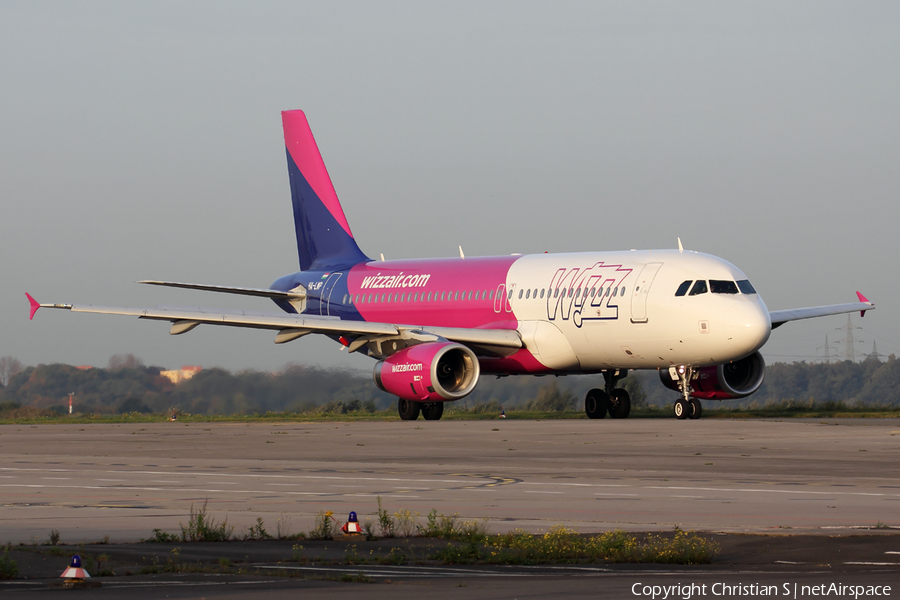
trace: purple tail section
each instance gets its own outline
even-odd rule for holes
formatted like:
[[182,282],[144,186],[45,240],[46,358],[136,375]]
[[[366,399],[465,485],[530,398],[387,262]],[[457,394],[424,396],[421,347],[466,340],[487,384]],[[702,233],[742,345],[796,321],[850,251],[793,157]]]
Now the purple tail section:
[[282,112],[285,141],[300,265],[300,270],[334,270],[348,267],[370,260],[357,246],[304,113],[300,110]]

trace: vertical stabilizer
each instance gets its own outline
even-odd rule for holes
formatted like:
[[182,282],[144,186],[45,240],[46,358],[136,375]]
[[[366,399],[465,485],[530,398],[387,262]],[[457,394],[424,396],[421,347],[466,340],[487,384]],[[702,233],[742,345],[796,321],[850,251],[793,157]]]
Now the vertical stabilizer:
[[321,270],[347,267],[370,259],[362,253],[355,241],[303,111],[282,111],[283,125],[292,198],[300,267],[301,270]]

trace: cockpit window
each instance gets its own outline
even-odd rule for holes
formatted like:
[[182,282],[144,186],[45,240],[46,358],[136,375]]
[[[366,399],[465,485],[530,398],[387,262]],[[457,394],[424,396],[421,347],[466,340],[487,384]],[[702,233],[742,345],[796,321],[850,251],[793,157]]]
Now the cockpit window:
[[706,280],[698,280],[694,285],[689,294],[691,296],[707,293],[708,290]]
[[718,294],[738,294],[738,288],[734,281],[728,280],[709,280],[710,288],[710,292]]
[[682,283],[678,288],[675,294],[676,297],[680,297],[685,295],[690,287],[692,280],[687,280]]
[[748,280],[741,280],[736,283],[738,287],[743,294],[756,294],[756,291]]

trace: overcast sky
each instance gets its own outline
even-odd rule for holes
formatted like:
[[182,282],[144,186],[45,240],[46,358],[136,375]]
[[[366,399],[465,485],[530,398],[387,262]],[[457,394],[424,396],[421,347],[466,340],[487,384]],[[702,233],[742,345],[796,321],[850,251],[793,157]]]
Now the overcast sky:
[[[898,2],[251,2],[4,2],[0,3],[0,250],[0,355],[16,356],[25,364],[59,362],[105,366],[111,354],[131,352],[153,365],[277,369],[290,362],[371,369],[370,359],[345,356],[328,340],[306,338],[277,347],[270,332],[201,327],[183,336],[168,336],[168,323],[44,310],[29,323],[26,290],[40,301],[135,306],[177,305],[276,310],[269,301],[136,285],[143,278],[260,287],[298,269],[280,110],[304,108],[356,238],[369,256],[394,258],[468,255],[675,247],[679,235],[687,248],[721,256],[745,271],[771,310],[853,301],[858,288],[878,304],[878,310],[854,322],[857,353],[900,353],[897,262],[900,184],[900,6]],[[774,332],[763,352],[768,361],[813,360],[845,335],[846,316],[785,325]]]

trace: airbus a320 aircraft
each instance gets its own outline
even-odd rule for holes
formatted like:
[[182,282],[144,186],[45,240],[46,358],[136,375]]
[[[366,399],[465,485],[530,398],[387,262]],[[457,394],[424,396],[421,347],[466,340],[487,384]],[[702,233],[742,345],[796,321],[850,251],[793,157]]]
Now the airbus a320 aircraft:
[[260,289],[159,281],[141,281],[147,284],[270,298],[286,315],[151,308],[124,308],[63,304],[39,304],[29,295],[31,319],[39,307],[67,309],[73,312],[116,314],[171,322],[170,335],[185,334],[201,324],[273,330],[278,345],[312,334],[325,335],[348,349],[375,358],[374,379],[379,388],[398,397],[398,412],[402,420],[441,419],[445,402],[459,400],[473,391],[482,373],[502,375],[603,374],[604,387],[587,391],[584,410],[589,418],[627,418],[631,403],[628,393],[617,385],[629,370],[656,369],[664,385],[681,393],[673,408],[677,419],[701,417],[701,400],[737,399],[754,393],[764,381],[765,365],[759,352],[773,329],[789,321],[873,309],[874,305],[857,291],[859,302],[770,312],[743,272],[722,258],[681,249],[636,251],[569,253],[466,258],[460,248],[460,258],[374,261],[358,248],[303,111],[282,112],[300,270]]

